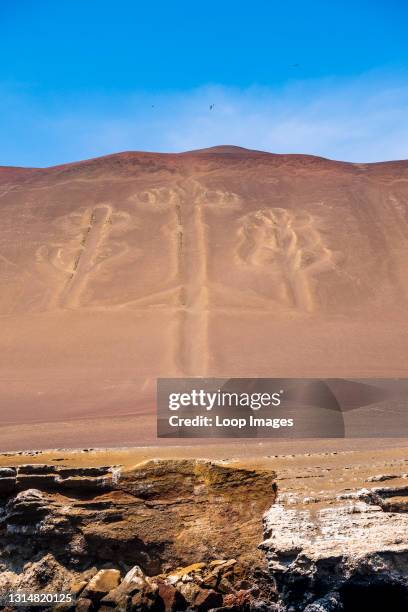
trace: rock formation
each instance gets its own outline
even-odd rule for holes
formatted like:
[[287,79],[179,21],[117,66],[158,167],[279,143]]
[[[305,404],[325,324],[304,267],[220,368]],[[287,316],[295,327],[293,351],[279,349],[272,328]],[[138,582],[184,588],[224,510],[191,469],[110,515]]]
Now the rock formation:
[[199,460],[156,460],[143,463],[124,471],[118,466],[79,468],[61,465],[33,464],[0,468],[0,595],[8,591],[74,594],[73,604],[39,608],[46,610],[168,612],[194,611],[245,612],[353,612],[362,610],[404,612],[408,605],[408,487],[404,484],[405,474],[376,474],[365,478],[372,488],[350,490],[329,498],[327,489],[314,498],[279,495],[272,470],[250,470]]
[[275,499],[274,473],[232,468],[209,462],[184,460],[180,461],[149,461],[121,474],[119,467],[79,468],[41,464],[2,468],[0,473],[1,512],[0,593],[18,590],[25,592],[73,592],[78,598],[75,610],[91,610],[113,608],[120,610],[183,610],[189,608],[205,610],[223,605],[224,597],[229,596],[229,602],[249,600],[256,574],[265,575],[266,566],[257,545],[262,537],[262,514]]
[[402,611],[408,609],[408,515],[406,511],[408,487],[366,489],[340,496],[336,504],[328,505],[319,503],[301,507],[289,508],[277,503],[269,509],[264,518],[265,539],[262,546],[269,561],[269,572],[276,582],[282,605],[284,610],[315,612],[351,612],[359,610],[385,610]]

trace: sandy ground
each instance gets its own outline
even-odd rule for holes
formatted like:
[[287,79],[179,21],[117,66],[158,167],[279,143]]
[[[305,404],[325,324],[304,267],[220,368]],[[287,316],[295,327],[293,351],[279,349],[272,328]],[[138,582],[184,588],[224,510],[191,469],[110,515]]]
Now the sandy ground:
[[[215,376],[222,377],[408,377],[408,161],[379,164],[346,164],[308,156],[274,155],[226,147],[180,155],[125,153],[59,167],[36,170],[0,168],[0,450],[59,447],[155,445],[155,384],[157,377]],[[363,437],[373,425],[384,434],[408,434],[406,410],[389,419],[386,405],[382,412],[358,411],[350,417],[348,434]]]

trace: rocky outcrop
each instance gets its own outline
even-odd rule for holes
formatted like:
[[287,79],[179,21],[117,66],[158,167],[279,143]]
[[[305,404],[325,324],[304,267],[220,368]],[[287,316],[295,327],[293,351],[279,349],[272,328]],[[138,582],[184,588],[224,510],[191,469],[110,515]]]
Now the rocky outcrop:
[[[268,593],[269,608],[261,598],[261,590],[253,585],[253,577],[249,581],[248,569],[239,564],[236,560],[217,560],[208,564],[199,563],[156,576],[150,577],[145,575],[139,566],[135,566],[125,574],[113,568],[106,568],[98,571],[94,568],[84,572],[79,579],[67,584],[66,589],[75,595],[74,602],[71,606],[57,606],[58,609],[77,611],[103,611],[110,610],[140,612],[150,611],[155,612],[180,612],[190,610],[205,612],[209,610],[272,610],[272,601]],[[58,565],[54,565],[51,558],[45,558],[41,566],[37,564],[26,571],[28,580],[28,574],[44,577],[54,577],[52,588],[61,590],[61,584],[57,580]],[[26,582],[22,589],[30,593],[35,589],[39,590],[38,584]],[[51,585],[49,583],[41,590],[48,591]]]
[[[116,582],[117,576],[113,575],[114,570],[100,570],[82,590],[77,592],[76,610],[84,609],[90,601],[93,609],[104,610],[111,609],[140,612],[148,611],[167,612],[197,611],[204,612],[211,610],[225,611],[274,610],[275,606],[270,590],[254,586],[254,576],[250,574],[249,569],[234,559],[228,560],[217,560],[207,563],[197,563],[152,577],[147,577],[137,565],[131,569],[117,586],[108,590],[107,578]],[[263,595],[267,600],[263,600]]]
[[290,508],[278,503],[272,506],[264,516],[265,539],[262,545],[268,559],[271,578],[276,581],[281,603],[284,610],[315,612],[333,612],[361,610],[382,610],[389,609],[395,612],[408,609],[408,518],[405,503],[400,500],[408,494],[407,487],[364,490],[340,496],[338,502],[330,506],[300,507]]
[[90,467],[76,468],[43,464],[25,464],[14,467],[0,468],[0,495],[17,491],[25,490],[28,488],[37,488],[43,490],[71,490],[83,489],[89,492],[97,491],[110,490],[115,480],[118,467],[114,466],[102,467]]
[[185,611],[252,612],[359,612],[363,610],[405,612],[408,608],[408,489],[404,476],[363,478],[373,487],[354,490],[348,487],[334,495],[324,488],[305,499],[303,486],[296,492],[278,494],[273,472],[235,468],[219,463],[188,460],[148,461],[122,473],[120,467],[78,468],[37,464],[0,468],[0,593],[17,589],[28,592],[71,592],[75,598],[74,604],[64,609],[80,612],[136,611],[179,612]]
[[[256,548],[262,537],[262,513],[274,502],[276,491],[273,472],[230,468],[220,463],[184,460],[180,461],[149,461],[121,474],[120,467],[78,468],[40,464],[4,468],[0,473],[0,591],[15,589],[52,592],[71,591],[78,597],[77,610],[115,609],[150,610],[208,609],[223,606],[224,596],[234,597],[241,590],[250,590],[255,574],[264,575],[266,567],[262,553]],[[236,585],[244,580],[249,588],[241,589]]]

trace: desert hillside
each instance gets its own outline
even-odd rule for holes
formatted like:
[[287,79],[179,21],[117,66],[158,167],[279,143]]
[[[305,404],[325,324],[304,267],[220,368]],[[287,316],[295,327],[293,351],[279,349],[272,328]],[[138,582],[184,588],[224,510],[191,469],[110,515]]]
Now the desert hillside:
[[[0,398],[1,448],[136,444],[155,440],[155,380],[158,376],[357,377],[408,377],[408,161],[356,165],[302,155],[274,155],[230,146],[178,154],[126,153],[44,169],[0,168]],[[352,423],[365,423],[364,413]]]

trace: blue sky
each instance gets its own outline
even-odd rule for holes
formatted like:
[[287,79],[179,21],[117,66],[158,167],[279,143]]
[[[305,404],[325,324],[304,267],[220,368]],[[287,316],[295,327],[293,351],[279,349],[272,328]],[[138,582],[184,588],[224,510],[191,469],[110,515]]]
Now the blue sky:
[[0,164],[46,166],[126,150],[178,151],[222,144],[233,144],[277,152],[309,153],[353,161],[373,161],[408,157],[408,3],[403,0],[294,0],[285,2],[272,0],[145,1],[135,0],[4,0],[0,1]]

